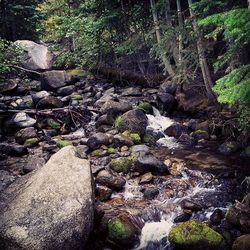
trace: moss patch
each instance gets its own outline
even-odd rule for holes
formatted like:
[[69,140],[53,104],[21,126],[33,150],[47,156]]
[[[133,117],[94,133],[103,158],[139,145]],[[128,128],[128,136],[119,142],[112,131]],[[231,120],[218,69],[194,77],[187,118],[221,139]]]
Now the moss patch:
[[122,129],[124,122],[123,116],[122,115],[118,116],[115,120],[114,125],[115,128],[119,130]]
[[153,135],[147,134],[145,134],[143,138],[143,142],[145,143],[154,144],[155,143],[155,139]]
[[71,97],[73,100],[82,100],[83,99],[81,95],[79,94],[72,94]]
[[28,138],[30,139],[26,139],[24,143],[26,145],[33,145],[31,146],[36,145],[39,143],[39,139],[37,138]]
[[118,149],[110,147],[107,149],[108,154],[114,154],[118,152]]
[[141,142],[141,138],[139,134],[137,133],[131,133],[131,132],[127,130],[122,133],[123,136],[128,138],[134,142],[136,144],[140,144]]
[[135,235],[135,231],[131,224],[129,222],[118,217],[118,218],[111,219],[108,223],[108,238],[113,241],[117,243],[126,244],[131,244],[131,240],[133,240]]
[[124,157],[120,157],[122,158],[114,159],[112,160],[110,164],[110,168],[116,172],[119,173],[128,173],[132,165],[132,160],[128,158]]
[[57,145],[60,149],[61,148],[72,145],[73,144],[69,141],[65,140],[59,140],[57,141]]
[[92,156],[96,157],[100,156],[103,151],[103,149],[98,149],[94,150],[91,154]]
[[211,249],[216,248],[214,249],[219,249],[225,245],[225,242],[223,237],[218,233],[206,225],[198,221],[192,220],[187,222],[181,223],[177,225],[172,228],[169,234],[169,240],[172,245],[180,248],[187,249]]
[[61,128],[61,124],[53,119],[48,119],[47,122],[47,124],[50,128],[55,129],[60,129]]
[[144,112],[148,114],[152,114],[153,112],[153,108],[151,104],[147,102],[143,102],[139,104],[138,107],[138,108],[143,110]]

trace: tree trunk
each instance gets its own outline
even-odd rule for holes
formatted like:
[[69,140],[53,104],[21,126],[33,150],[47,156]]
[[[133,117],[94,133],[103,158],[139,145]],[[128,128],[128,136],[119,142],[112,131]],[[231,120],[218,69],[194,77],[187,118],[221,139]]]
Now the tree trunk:
[[202,43],[202,38],[197,22],[194,11],[193,12],[192,5],[192,0],[188,0],[190,15],[193,21],[193,28],[197,38],[197,48],[200,66],[201,68],[205,86],[206,90],[207,96],[210,100],[215,101],[216,99],[216,97],[212,89],[213,85],[213,81],[212,80],[211,75],[207,62],[205,55],[204,49]]
[[248,0],[248,9],[250,9],[250,0]]
[[183,43],[183,38],[182,34],[183,24],[182,13],[180,0],[176,0],[177,8],[178,20],[179,28],[178,41],[179,52],[178,61],[180,67],[182,59]]
[[[157,41],[157,42],[159,46],[161,42],[161,38],[160,27],[157,13],[156,11],[155,0],[150,0],[151,7],[152,13],[155,29]],[[171,77],[172,79],[175,75],[175,74],[171,64],[170,63],[166,55],[163,55],[162,58],[162,60],[164,64],[166,70]]]

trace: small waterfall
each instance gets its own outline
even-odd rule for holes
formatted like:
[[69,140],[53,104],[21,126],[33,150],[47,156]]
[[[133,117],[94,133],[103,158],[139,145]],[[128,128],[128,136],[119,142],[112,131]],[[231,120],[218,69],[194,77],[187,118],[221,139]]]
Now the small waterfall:
[[173,124],[174,124],[174,120],[171,119],[167,117],[162,116],[160,113],[161,112],[154,107],[153,108],[153,115],[147,115],[148,121],[148,126],[147,128],[148,130],[152,130],[154,133],[159,134],[163,137],[157,141],[157,144],[164,147],[168,147],[170,149],[180,148],[181,146],[174,137],[170,137],[166,135],[165,135],[164,131]]

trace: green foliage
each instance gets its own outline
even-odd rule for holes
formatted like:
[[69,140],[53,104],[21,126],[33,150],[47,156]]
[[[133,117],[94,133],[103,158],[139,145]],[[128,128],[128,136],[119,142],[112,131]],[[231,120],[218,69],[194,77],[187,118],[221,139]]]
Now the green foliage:
[[235,9],[230,11],[209,16],[199,22],[200,26],[207,26],[212,28],[212,30],[207,36],[208,38],[212,38],[216,39],[219,33],[223,32],[224,38],[228,44],[229,48],[226,52],[223,57],[218,60],[215,65],[216,69],[222,68],[227,65],[234,66],[238,66],[240,57],[239,58],[239,53],[244,46],[250,43],[250,9]]
[[250,98],[250,63],[249,65],[245,65],[238,68],[234,70],[230,73],[217,81],[214,90],[218,95],[218,102],[233,105],[238,105],[240,109],[240,123],[243,130],[246,131],[250,126]]
[[250,10],[245,8],[238,8],[240,9],[235,9],[221,13],[212,15],[200,20],[199,24],[208,29],[208,33],[207,37],[217,39],[218,34],[223,33],[225,41],[227,42],[228,48],[224,54],[225,55],[219,57],[214,65],[216,69],[228,67],[227,70],[229,73],[217,81],[215,86],[213,89],[218,95],[218,101],[221,103],[238,106],[240,111],[240,116],[239,118],[242,130],[246,131],[249,127],[250,103],[250,64],[246,65],[243,65],[242,54],[244,51],[246,46],[250,44]]
[[6,76],[14,70],[14,66],[18,64],[21,58],[21,54],[19,49],[14,47],[15,46],[11,46],[11,43],[5,40],[0,38],[0,81],[4,80]]
[[42,1],[40,0],[28,0],[30,1],[22,0],[14,0],[10,1],[1,1],[0,18],[1,36],[6,39],[12,41],[23,39],[32,40],[36,40],[37,38],[36,25],[41,16],[39,14],[36,10],[36,5]]

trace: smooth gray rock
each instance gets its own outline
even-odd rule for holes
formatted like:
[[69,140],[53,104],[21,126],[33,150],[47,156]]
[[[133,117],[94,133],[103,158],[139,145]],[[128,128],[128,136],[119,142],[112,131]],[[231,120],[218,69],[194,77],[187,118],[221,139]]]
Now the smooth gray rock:
[[43,45],[35,43],[35,42],[27,40],[17,40],[14,44],[14,45],[19,47],[24,50],[23,51],[23,59],[22,66],[26,68],[32,70],[47,70],[51,68],[52,67],[53,59],[53,54],[49,51],[47,47]]
[[93,226],[94,212],[94,200],[92,176],[89,161],[75,157],[75,147],[69,146],[63,148],[51,157],[49,161],[40,169],[19,179],[5,190],[1,197],[0,204],[0,249],[13,250],[18,250],[22,249],[29,250],[40,250],[83,249]]
[[54,90],[67,85],[72,79],[71,75],[69,75],[66,71],[60,70],[51,70],[53,71],[48,71],[41,74],[41,76],[42,88],[45,90]]
[[36,121],[36,120],[32,118],[27,114],[23,112],[18,112],[20,113],[15,114],[12,119],[11,122],[12,125],[16,127],[23,128],[30,127],[34,125],[35,125]]

